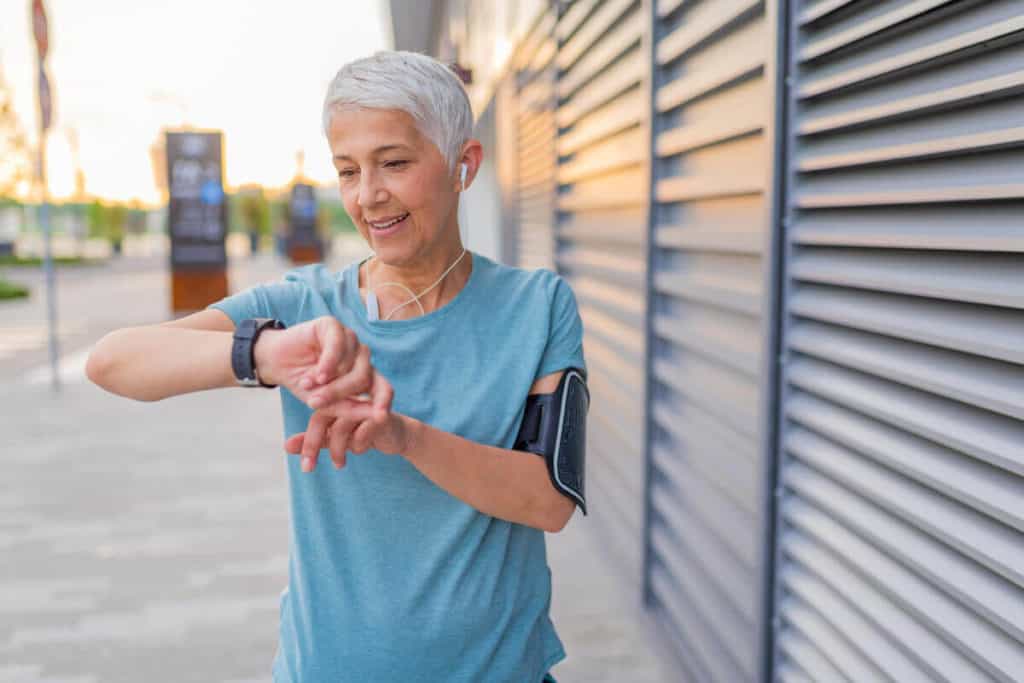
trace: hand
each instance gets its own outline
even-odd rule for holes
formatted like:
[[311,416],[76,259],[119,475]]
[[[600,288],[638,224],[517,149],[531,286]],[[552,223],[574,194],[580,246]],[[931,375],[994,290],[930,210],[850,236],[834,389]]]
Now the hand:
[[372,391],[375,373],[370,363],[369,349],[360,343],[355,334],[332,317],[326,316],[283,330],[265,330],[257,340],[254,350],[254,357],[260,377],[265,383],[281,385],[315,409],[329,401],[358,395]]
[[286,440],[285,449],[288,453],[301,455],[302,471],[309,472],[316,468],[318,452],[324,447],[328,448],[336,468],[343,468],[346,462],[346,451],[361,454],[372,448],[386,454],[398,454],[408,450],[416,422],[407,417],[390,411],[390,401],[385,409],[368,401],[356,399],[345,399],[315,412],[311,418],[306,432],[293,435]]

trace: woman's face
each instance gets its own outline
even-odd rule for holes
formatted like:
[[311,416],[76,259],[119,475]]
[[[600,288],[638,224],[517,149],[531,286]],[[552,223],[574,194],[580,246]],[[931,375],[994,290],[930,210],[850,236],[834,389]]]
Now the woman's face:
[[418,131],[411,116],[396,110],[353,109],[336,111],[331,120],[328,136],[344,205],[362,236],[382,261],[394,266],[411,265],[440,245],[446,236],[457,235],[456,211],[457,207],[456,177],[448,171],[445,161],[437,147]]

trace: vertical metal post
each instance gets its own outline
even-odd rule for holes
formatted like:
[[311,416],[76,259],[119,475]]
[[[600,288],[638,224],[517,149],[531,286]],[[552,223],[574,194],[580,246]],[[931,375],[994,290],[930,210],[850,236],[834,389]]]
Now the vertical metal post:
[[768,228],[763,249],[764,278],[762,390],[761,395],[762,417],[762,498],[763,522],[761,619],[759,624],[760,682],[769,683],[775,678],[778,626],[777,574],[782,560],[780,545],[782,468],[785,456],[783,446],[785,387],[784,365],[787,287],[786,264],[788,259],[787,240],[790,144],[790,92],[787,84],[791,74],[790,58],[789,4],[783,0],[769,0],[765,5],[765,20],[770,35],[765,70],[770,114],[765,126],[766,143],[770,154],[769,182],[766,206]]
[[51,228],[46,167],[46,129],[44,125],[44,114],[40,111],[38,135],[37,176],[39,184],[40,200],[38,215],[44,238],[44,270],[45,274],[50,365],[51,369],[51,387],[56,392],[60,390],[59,357],[57,328],[56,281],[52,250]]

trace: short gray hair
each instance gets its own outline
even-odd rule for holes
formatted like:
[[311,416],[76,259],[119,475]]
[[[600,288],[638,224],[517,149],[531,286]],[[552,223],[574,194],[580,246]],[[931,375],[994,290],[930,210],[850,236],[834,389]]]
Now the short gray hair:
[[461,81],[452,70],[434,58],[422,54],[403,51],[381,51],[371,56],[348,63],[340,69],[328,87],[323,108],[323,130],[327,135],[332,115],[336,109],[355,108],[401,110],[412,116],[421,133],[435,144],[453,172],[462,145],[472,136],[473,120],[470,102]]

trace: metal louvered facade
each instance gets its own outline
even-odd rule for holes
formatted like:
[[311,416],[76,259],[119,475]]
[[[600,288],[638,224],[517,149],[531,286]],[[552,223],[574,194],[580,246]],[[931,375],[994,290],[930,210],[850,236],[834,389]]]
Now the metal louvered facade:
[[556,193],[555,112],[556,85],[554,28],[557,16],[553,6],[543,13],[533,27],[516,56],[518,159],[518,238],[515,246],[517,255],[516,262],[527,268],[543,268],[554,269],[554,224]]
[[1024,2],[961,2],[798,2],[792,22],[790,153],[786,231],[788,247],[781,481],[778,538],[778,675],[781,680],[946,681],[1024,681],[1024,316]]
[[766,132],[773,102],[764,72],[771,44],[763,4],[755,0],[659,1],[656,7],[655,164],[651,293],[651,410],[647,594],[655,616],[680,646],[681,662],[692,681],[751,681],[761,667],[760,635],[768,511],[765,504],[762,397],[765,266],[763,254],[770,235],[767,193],[772,173]]
[[[587,475],[590,517],[572,522],[593,529],[676,680],[693,682],[844,681],[1024,681],[1024,0],[578,0],[543,3],[516,34],[493,32],[515,44],[489,96],[486,83],[470,94],[495,103],[498,121],[507,121],[502,195],[512,264],[555,269],[569,280],[580,304],[591,391]],[[463,36],[472,24],[471,3],[497,7],[504,0],[451,0]]]
[[592,399],[588,431],[588,488],[600,503],[591,514],[606,536],[610,554],[638,588],[642,577],[644,476],[645,321],[648,181],[648,47],[644,40],[646,17],[641,3],[633,0],[613,0],[609,2],[577,2],[567,9],[556,27],[558,42],[558,133],[557,266],[573,286],[586,332],[585,349]]

